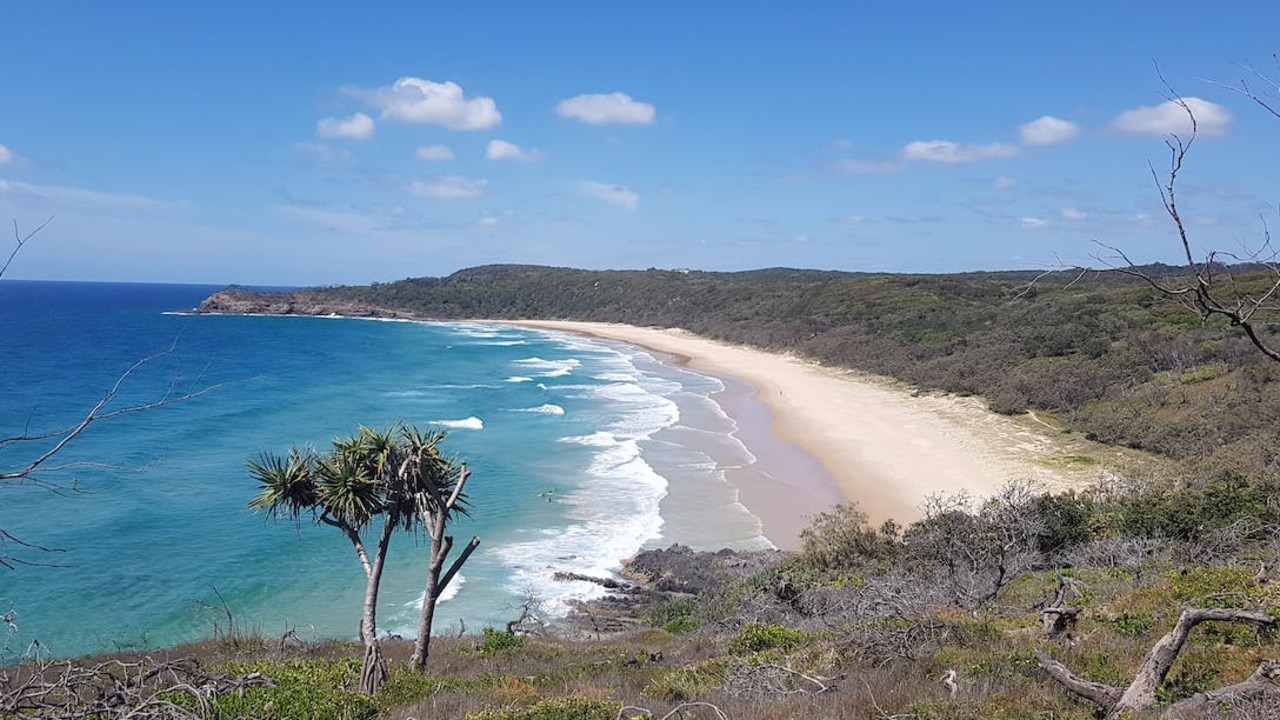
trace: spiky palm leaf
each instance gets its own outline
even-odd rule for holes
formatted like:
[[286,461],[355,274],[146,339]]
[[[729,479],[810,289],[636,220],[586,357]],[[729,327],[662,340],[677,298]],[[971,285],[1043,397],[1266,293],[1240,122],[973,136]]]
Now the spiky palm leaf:
[[[412,425],[402,424],[399,429],[405,456],[402,473],[407,489],[417,503],[426,505],[429,512],[434,504],[448,502],[460,477],[460,468],[455,458],[447,456],[439,448],[446,435],[445,431],[435,430],[423,431]],[[468,514],[466,508],[467,499],[465,493],[461,493],[449,511],[449,517],[459,513]]]
[[335,452],[321,459],[317,464],[318,501],[323,515],[358,531],[385,509],[385,487],[370,473],[366,459],[357,453],[345,452]]
[[258,482],[259,492],[249,503],[250,508],[258,512],[266,512],[269,518],[287,517],[295,520],[305,513],[314,513],[319,503],[319,490],[315,481],[316,458],[312,451],[294,448],[284,457],[268,453],[261,454],[258,459],[249,461],[247,465],[251,477]]

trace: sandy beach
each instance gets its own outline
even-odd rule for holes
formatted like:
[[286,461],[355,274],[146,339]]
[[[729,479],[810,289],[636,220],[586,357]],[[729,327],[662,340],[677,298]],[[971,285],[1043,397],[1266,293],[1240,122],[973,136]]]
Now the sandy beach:
[[792,546],[807,518],[844,498],[857,502],[875,524],[891,518],[903,523],[919,518],[921,501],[933,494],[966,491],[977,497],[990,495],[1007,481],[1029,479],[1048,489],[1078,488],[1098,479],[1102,470],[1092,462],[1079,462],[1082,442],[1064,440],[1061,433],[1029,417],[1006,417],[989,412],[979,398],[917,393],[890,380],[826,367],[800,358],[717,342],[677,329],[644,328],[617,324],[564,321],[521,321],[521,326],[583,334],[632,344],[675,357],[697,370],[740,379],[751,385],[772,414],[772,434],[817,459],[823,469],[792,473],[781,467],[771,473],[779,482],[767,483],[741,478],[741,501],[760,517],[770,538],[783,547]]

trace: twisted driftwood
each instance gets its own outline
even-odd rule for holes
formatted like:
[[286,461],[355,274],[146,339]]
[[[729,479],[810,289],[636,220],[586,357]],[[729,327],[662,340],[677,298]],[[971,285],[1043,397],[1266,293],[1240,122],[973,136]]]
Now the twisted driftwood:
[[[1228,608],[1193,608],[1184,611],[1173,629],[1156,643],[1148,653],[1129,687],[1114,687],[1086,680],[1075,675],[1061,663],[1041,653],[1036,654],[1041,668],[1070,692],[1095,704],[1108,720],[1121,717],[1125,713],[1140,713],[1156,706],[1156,690],[1162,684],[1182,649],[1192,629],[1201,623],[1210,621],[1247,623],[1270,629],[1276,626],[1276,619],[1264,613]],[[1162,714],[1169,717],[1178,717],[1186,713],[1244,699],[1280,698],[1280,663],[1265,660],[1250,678],[1237,684],[1197,695],[1169,706]]]

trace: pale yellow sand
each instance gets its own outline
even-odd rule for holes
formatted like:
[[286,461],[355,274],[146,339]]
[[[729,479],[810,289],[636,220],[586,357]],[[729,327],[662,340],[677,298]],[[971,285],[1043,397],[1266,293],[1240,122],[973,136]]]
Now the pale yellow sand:
[[[913,393],[910,389],[885,379],[832,369],[800,358],[707,340],[682,330],[645,328],[616,324],[563,321],[521,321],[519,326],[579,333],[621,341],[685,358],[694,369],[737,377],[754,385],[773,413],[773,433],[815,456],[836,480],[844,497],[857,502],[875,524],[889,518],[906,523],[919,517],[921,503],[928,495],[965,490],[976,496],[988,496],[1009,480],[1031,479],[1047,490],[1085,486],[1105,473],[1085,453],[1098,448],[1092,444],[1064,439],[1060,432],[1036,421],[1034,415],[1011,418],[989,413],[980,399]],[[787,506],[787,490],[782,486],[768,502]]]

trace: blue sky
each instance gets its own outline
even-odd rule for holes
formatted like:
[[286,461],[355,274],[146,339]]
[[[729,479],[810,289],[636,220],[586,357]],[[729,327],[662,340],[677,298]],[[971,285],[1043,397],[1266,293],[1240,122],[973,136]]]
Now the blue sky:
[[1163,134],[1180,128],[1155,69],[1196,108],[1202,131],[1184,172],[1180,201],[1198,247],[1236,249],[1262,240],[1264,220],[1275,220],[1280,120],[1214,82],[1270,90],[1245,65],[1278,78],[1280,3],[1204,2],[599,2],[79,2],[44,0],[0,8],[6,39],[0,46],[0,217],[26,228],[55,219],[17,258],[8,277],[265,284],[355,284],[445,273],[482,263],[515,262],[598,268],[690,267],[723,271],[778,266],[913,272],[1038,268],[1059,263],[1094,263],[1100,244],[1124,247],[1137,261],[1179,260],[1149,169],[1167,164]]

